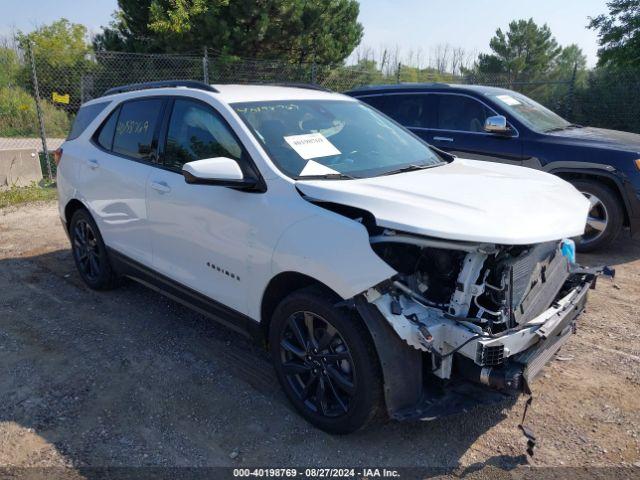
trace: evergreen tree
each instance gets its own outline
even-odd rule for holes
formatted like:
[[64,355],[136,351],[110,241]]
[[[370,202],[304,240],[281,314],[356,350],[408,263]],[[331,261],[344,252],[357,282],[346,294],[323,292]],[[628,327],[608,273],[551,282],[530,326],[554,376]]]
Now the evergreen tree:
[[93,41],[96,49],[142,52],[201,52],[205,45],[221,55],[269,59],[283,58],[295,63],[310,62],[333,64],[342,62],[359,43],[364,29],[358,21],[359,5],[356,0],[134,0],[119,0],[119,9],[114,15],[114,22]]

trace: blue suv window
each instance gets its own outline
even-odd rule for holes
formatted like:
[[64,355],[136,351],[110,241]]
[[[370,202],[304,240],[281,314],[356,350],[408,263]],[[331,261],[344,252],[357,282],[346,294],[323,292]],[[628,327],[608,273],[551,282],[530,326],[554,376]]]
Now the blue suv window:
[[494,114],[480,102],[468,96],[451,94],[435,94],[438,100],[437,107],[437,129],[464,132],[484,132],[485,119]]
[[411,128],[411,127],[426,128],[432,127],[434,112],[430,95],[426,94],[404,94],[402,95],[392,95],[388,97],[384,107],[384,112],[403,126]]

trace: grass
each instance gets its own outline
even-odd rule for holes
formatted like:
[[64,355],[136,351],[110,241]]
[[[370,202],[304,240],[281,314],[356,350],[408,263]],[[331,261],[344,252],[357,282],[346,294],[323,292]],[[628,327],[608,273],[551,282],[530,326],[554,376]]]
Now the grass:
[[53,183],[46,183],[42,186],[35,184],[27,187],[11,187],[9,190],[0,190],[0,208],[31,202],[54,200],[57,198],[57,191]]
[[[7,137],[36,137],[40,136],[38,118],[34,98],[24,89],[17,87],[0,87],[0,136]],[[47,101],[42,99],[41,104],[47,135],[51,137],[65,137],[69,131],[70,119],[66,112]]]

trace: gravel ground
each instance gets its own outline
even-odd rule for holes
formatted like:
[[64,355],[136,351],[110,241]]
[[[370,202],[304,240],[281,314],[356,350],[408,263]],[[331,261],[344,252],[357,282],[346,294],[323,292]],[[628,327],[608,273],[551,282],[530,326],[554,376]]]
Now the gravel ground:
[[464,473],[509,468],[524,464],[536,466],[640,466],[640,241],[620,240],[604,254],[579,257],[584,264],[608,263],[617,267],[616,282],[601,280],[591,294],[588,311],[580,321],[578,332],[534,384],[534,402],[527,419],[540,441],[533,460],[524,455],[525,441],[516,428],[523,410],[523,399],[510,408],[492,407],[427,423],[384,423],[349,436],[330,436],[309,426],[293,412],[279,388],[266,355],[238,335],[131,281],[112,292],[97,293],[85,288],[75,270],[66,238],[59,222],[55,202],[0,209],[0,466],[221,466],[415,466],[442,467]]

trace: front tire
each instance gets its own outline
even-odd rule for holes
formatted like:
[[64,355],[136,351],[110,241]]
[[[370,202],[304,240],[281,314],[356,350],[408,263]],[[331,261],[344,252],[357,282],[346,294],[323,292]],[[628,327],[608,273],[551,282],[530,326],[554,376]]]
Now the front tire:
[[80,276],[86,285],[95,290],[108,290],[117,286],[117,277],[111,266],[103,239],[95,222],[89,212],[84,209],[79,209],[72,216],[69,228],[73,257]]
[[617,238],[622,228],[624,220],[624,212],[616,194],[608,187],[597,181],[582,179],[570,181],[590,202],[591,206],[584,235],[578,240],[576,246],[579,252],[590,252],[602,248]]
[[378,359],[368,331],[359,319],[351,315],[349,311],[335,307],[336,299],[319,288],[311,287],[292,293],[281,302],[274,313],[271,323],[269,335],[270,351],[278,379],[287,396],[295,408],[304,418],[317,427],[330,433],[344,434],[353,432],[364,427],[372,421],[382,409],[382,379]]

